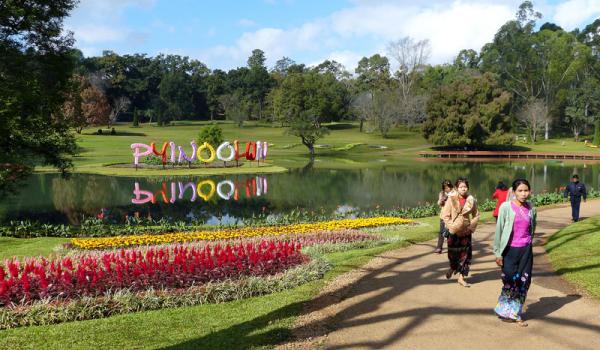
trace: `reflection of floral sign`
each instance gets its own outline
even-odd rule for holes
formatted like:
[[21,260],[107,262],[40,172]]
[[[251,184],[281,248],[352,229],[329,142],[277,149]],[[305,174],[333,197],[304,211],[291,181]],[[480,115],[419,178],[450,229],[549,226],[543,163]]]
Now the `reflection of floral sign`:
[[240,191],[243,190],[246,198],[260,196],[267,193],[267,178],[258,176],[241,182],[237,181],[235,182],[228,180],[221,181],[216,184],[213,180],[204,180],[198,183],[191,182],[187,183],[177,182],[179,183],[171,182],[169,190],[166,182],[163,182],[160,190],[155,192],[148,191],[140,189],[139,183],[135,182],[133,194],[134,198],[130,201],[134,204],[156,203],[157,198],[161,196],[163,203],[173,203],[178,199],[183,199],[187,190],[191,191],[191,197],[190,201],[194,202],[199,197],[208,202],[216,193],[219,197],[225,200],[233,199],[237,201],[240,196]]
[[[169,158],[169,162],[174,164],[179,163],[190,162],[198,160],[204,163],[209,163],[217,159],[225,162],[244,158],[247,160],[261,160],[267,158],[268,143],[259,141],[250,141],[246,143],[245,151],[240,153],[239,141],[235,140],[232,145],[230,142],[224,142],[215,149],[211,144],[205,142],[198,147],[194,141],[189,142],[192,148],[189,157],[185,152],[182,146],[178,146],[172,141],[168,142],[164,142],[159,152],[154,142],[149,145],[141,143],[135,143],[130,146],[133,150],[134,164],[137,166],[141,157],[146,157],[152,155],[160,156],[162,160],[163,165],[167,163],[167,158]],[[207,157],[202,154],[206,151]],[[166,153],[169,148],[169,154]]]

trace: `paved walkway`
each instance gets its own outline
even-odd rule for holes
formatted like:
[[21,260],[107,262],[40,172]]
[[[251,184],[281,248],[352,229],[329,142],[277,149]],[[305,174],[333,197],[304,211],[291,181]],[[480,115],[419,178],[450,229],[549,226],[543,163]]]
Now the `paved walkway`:
[[[528,295],[526,317],[530,327],[522,328],[498,320],[492,312],[501,288],[499,268],[495,264],[491,248],[495,224],[489,223],[480,225],[474,238],[474,255],[470,278],[471,288],[458,286],[455,279],[449,281],[443,276],[448,266],[446,255],[432,254],[435,242],[431,241],[380,255],[363,268],[362,275],[346,288],[340,288],[321,297],[326,304],[314,306],[322,315],[320,334],[301,347],[333,349],[480,349],[486,350],[519,348],[534,349],[600,349],[600,302],[581,296],[567,283],[552,272],[546,254],[540,245],[548,236],[570,223],[570,206],[539,210],[537,235],[535,239],[533,281]],[[600,200],[582,203],[582,217],[600,214]]]

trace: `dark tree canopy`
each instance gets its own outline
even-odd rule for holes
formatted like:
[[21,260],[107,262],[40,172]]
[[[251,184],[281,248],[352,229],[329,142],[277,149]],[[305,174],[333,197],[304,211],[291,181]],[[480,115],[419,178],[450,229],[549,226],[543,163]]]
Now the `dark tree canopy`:
[[432,95],[427,108],[428,116],[423,128],[424,136],[431,142],[437,145],[450,146],[460,146],[475,147],[487,144],[507,144],[511,143],[511,137],[507,134],[510,129],[510,121],[509,112],[511,100],[511,94],[501,88],[490,72],[479,76],[470,76],[442,87]]
[[76,145],[67,120],[63,117],[61,109],[70,87],[74,63],[77,53],[72,50],[73,40],[72,33],[63,33],[62,27],[64,19],[75,6],[76,0],[43,0],[19,1],[5,0],[0,3],[0,163],[28,167],[43,164],[51,165],[61,169],[67,169],[71,164],[69,156],[75,153]]

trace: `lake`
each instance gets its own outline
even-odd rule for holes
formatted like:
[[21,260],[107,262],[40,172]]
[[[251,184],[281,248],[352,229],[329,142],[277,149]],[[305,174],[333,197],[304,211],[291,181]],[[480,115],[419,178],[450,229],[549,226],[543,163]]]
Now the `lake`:
[[555,161],[537,162],[513,161],[491,162],[465,162],[430,160],[355,170],[305,168],[279,174],[196,177],[118,177],[75,174],[66,180],[57,174],[33,174],[21,185],[17,193],[4,197],[0,205],[0,222],[6,223],[12,220],[31,220],[46,223],[59,223],[80,224],[85,217],[102,217],[108,222],[123,223],[129,215],[155,219],[182,220],[202,220],[209,223],[225,222],[262,213],[276,214],[289,212],[297,208],[330,212],[347,210],[368,210],[376,207],[387,208],[414,206],[436,200],[441,181],[446,178],[453,180],[462,175],[469,179],[472,193],[480,200],[490,197],[499,179],[508,184],[515,178],[522,177],[529,179],[535,192],[555,191],[567,184],[572,173],[578,173],[582,182],[589,187],[598,188],[600,173],[600,164]]

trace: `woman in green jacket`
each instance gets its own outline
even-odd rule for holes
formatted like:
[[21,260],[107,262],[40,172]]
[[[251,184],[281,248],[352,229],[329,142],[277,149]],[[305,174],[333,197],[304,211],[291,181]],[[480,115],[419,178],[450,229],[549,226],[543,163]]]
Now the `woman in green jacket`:
[[504,203],[500,206],[493,248],[497,265],[502,268],[502,278],[503,286],[494,312],[504,321],[515,322],[520,326],[528,326],[522,318],[522,310],[531,281],[533,262],[532,241],[536,223],[536,209],[528,202],[531,192],[530,183],[524,179],[518,179],[513,182],[512,189],[515,198]]

